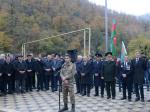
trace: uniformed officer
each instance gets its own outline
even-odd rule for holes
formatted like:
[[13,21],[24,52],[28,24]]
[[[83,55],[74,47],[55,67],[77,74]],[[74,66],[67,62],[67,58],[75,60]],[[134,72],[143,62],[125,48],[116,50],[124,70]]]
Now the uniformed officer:
[[76,94],[81,93],[81,66],[83,59],[82,61],[82,56],[79,55],[75,64],[76,64],[76,68],[77,72],[75,75],[76,86],[76,90],[77,90]]
[[116,93],[115,87],[116,75],[116,63],[113,59],[112,54],[111,52],[107,52],[106,55],[105,53],[106,59],[103,64],[102,69],[102,77],[100,78],[104,79],[104,80],[106,84],[107,99],[110,99],[111,97],[111,93],[112,95],[112,99],[115,99]]
[[71,61],[71,57],[68,55],[66,55],[65,58],[65,62],[61,69],[60,75],[62,79],[63,96],[64,105],[64,109],[63,107],[59,112],[63,112],[67,110],[68,110],[68,92],[70,96],[70,99],[72,106],[71,112],[75,112],[75,102],[74,87],[74,76],[76,72],[76,70],[75,63],[74,65]]
[[104,82],[105,81],[101,80],[101,76],[102,64],[101,57],[103,56],[99,53],[97,53],[95,54],[96,58],[96,59],[93,64],[94,78],[95,93],[95,96],[99,96],[99,88],[101,85],[101,97],[105,96],[104,95]]
[[123,93],[123,97],[120,99],[122,100],[126,99],[126,88],[128,91],[128,101],[131,101],[132,85],[133,83],[133,69],[131,61],[128,59],[128,56],[125,56],[125,59],[123,63],[121,63],[121,75],[122,81]]
[[91,88],[93,81],[92,83],[93,79],[92,80],[93,76],[92,73],[93,75],[93,63],[92,63],[90,59],[89,61],[89,58],[85,56],[83,59],[83,61],[81,67],[81,82],[82,96],[87,95],[89,98],[90,96],[90,92]]
[[[136,51],[136,58],[132,60],[133,68],[134,75],[133,76],[134,85],[136,94],[136,98],[135,101],[139,101],[140,99],[141,96],[141,101],[144,102],[144,91],[143,87],[144,81],[144,72],[146,69],[145,59],[144,61],[141,57],[141,55],[139,51]],[[140,90],[140,94],[139,92]]]
[[25,61],[24,60],[22,55],[19,55],[18,58],[17,62],[15,64],[16,74],[15,79],[16,77],[15,86],[16,92],[18,93],[22,92],[20,93],[25,93],[26,87],[25,89],[26,74],[27,66]]
[[[2,67],[4,79],[4,91],[7,95],[7,93],[12,94],[13,90],[13,79],[14,75],[13,77],[14,68],[13,64],[11,62],[11,57],[7,56],[5,57],[5,61]],[[7,90],[8,88],[8,92]]]
[[32,83],[34,83],[33,78],[35,74],[34,73],[34,65],[35,67],[34,62],[32,59],[32,57],[30,53],[29,55],[28,53],[26,62],[27,66],[27,69],[26,74],[27,72],[26,85],[26,91],[32,91],[32,88],[34,84]]

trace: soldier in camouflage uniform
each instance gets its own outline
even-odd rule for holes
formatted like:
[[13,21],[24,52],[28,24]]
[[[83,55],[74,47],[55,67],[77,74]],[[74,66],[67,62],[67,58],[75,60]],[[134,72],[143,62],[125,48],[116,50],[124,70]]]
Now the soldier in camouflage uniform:
[[76,72],[76,70],[75,63],[74,65],[71,61],[71,59],[69,55],[66,55],[65,58],[65,62],[61,69],[60,75],[62,80],[63,95],[64,107],[65,108],[63,108],[58,112],[63,112],[67,110],[68,110],[68,93],[69,91],[70,99],[72,106],[71,112],[75,112],[75,102],[74,87],[74,76]]

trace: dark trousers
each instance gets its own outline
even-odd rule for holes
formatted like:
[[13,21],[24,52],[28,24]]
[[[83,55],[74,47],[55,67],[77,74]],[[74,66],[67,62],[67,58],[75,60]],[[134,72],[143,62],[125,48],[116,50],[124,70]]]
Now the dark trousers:
[[128,80],[124,79],[123,80],[122,86],[123,88],[123,98],[126,98],[126,89],[128,92],[128,99],[131,99],[132,87],[132,82]]
[[32,88],[36,88],[35,85],[36,81],[35,83],[35,73],[34,71],[31,79],[32,79]]
[[83,94],[86,95],[90,95],[91,85],[89,84],[83,84]]
[[0,92],[3,93],[4,93],[4,80],[3,76],[0,76]]
[[49,85],[51,76],[49,75],[45,75],[44,78],[44,86],[46,90],[49,90]]
[[23,78],[21,79],[17,79],[15,83],[16,92],[18,93],[23,92],[25,92],[25,79]]
[[75,75],[76,87],[77,93],[81,93],[81,79],[79,75],[81,74],[77,74]]
[[[9,76],[5,78],[4,83],[4,91],[6,94],[8,89],[8,94],[9,93],[12,93],[13,89],[13,79],[10,75],[10,78]],[[8,88],[7,87],[8,85]]]
[[115,85],[115,81],[106,81],[106,87],[107,97],[109,97],[110,98],[112,94],[112,97],[115,97],[116,95]]
[[[134,88],[135,86],[136,97],[139,98],[140,98],[141,95],[141,99],[144,99],[144,91],[143,84],[139,84],[135,83]],[[140,91],[140,92],[139,93],[139,91]]]
[[58,90],[58,86],[59,76],[54,76],[53,78],[53,82],[52,86],[54,87],[52,87],[54,91],[57,91]]
[[29,91],[29,90],[32,91],[33,83],[33,79],[32,79],[34,75],[32,72],[31,73],[27,73],[26,84],[26,90]]
[[39,90],[43,90],[43,83],[44,85],[43,76],[45,74],[40,73],[37,73],[37,89]]
[[100,86],[101,88],[101,96],[105,95],[104,94],[105,82],[102,78],[101,80]]

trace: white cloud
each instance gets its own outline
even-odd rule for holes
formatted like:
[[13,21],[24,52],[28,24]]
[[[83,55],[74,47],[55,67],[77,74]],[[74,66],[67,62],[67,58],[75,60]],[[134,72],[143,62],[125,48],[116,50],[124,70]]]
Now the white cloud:
[[[129,14],[138,15],[142,15],[146,13],[150,13],[150,0],[107,0],[109,10],[110,9],[111,9],[115,10],[119,12],[123,12]],[[95,3],[99,5],[105,5],[105,0],[88,0]]]

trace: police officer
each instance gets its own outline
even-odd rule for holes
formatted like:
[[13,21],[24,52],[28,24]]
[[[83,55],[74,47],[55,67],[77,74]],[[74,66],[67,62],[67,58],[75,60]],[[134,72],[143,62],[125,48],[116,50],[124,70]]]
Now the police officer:
[[101,59],[102,55],[99,53],[97,53],[96,55],[95,53],[96,59],[93,64],[94,76],[94,80],[95,92],[95,96],[99,96],[99,86],[102,85],[101,88],[102,86],[101,90],[101,97],[103,97],[104,93],[104,87],[103,86],[105,86],[101,84],[101,75],[102,63]]
[[31,54],[29,54],[28,53],[26,62],[27,66],[27,69],[26,74],[27,72],[26,85],[26,91],[32,91],[33,82],[33,78],[35,74],[34,73],[34,62],[33,62]]
[[52,91],[54,91],[53,84],[52,80],[53,82],[52,78],[53,80],[53,75],[52,62],[52,56],[51,55],[47,55],[47,58],[44,62],[44,73],[45,71],[44,76],[44,85],[46,90],[49,90],[49,84],[51,80],[51,87]]
[[[144,72],[146,68],[145,59],[144,61],[141,57],[141,55],[139,51],[136,51],[136,58],[132,60],[133,68],[134,75],[133,78],[136,95],[136,97],[135,101],[139,101],[140,99],[141,96],[141,101],[144,102],[144,91],[143,87],[144,81]],[[140,94],[139,92],[140,90]]]
[[106,55],[105,53],[106,59],[103,64],[102,69],[102,77],[100,78],[104,79],[104,80],[106,84],[107,99],[110,99],[111,97],[111,93],[112,95],[112,99],[115,99],[116,93],[115,86],[116,72],[116,63],[113,59],[112,54],[111,52],[107,52]]
[[128,91],[128,101],[131,101],[132,85],[133,83],[133,72],[132,74],[133,70],[132,63],[131,62],[128,58],[128,56],[125,56],[125,59],[123,63],[121,63],[121,76],[122,80],[123,94],[123,98],[120,99],[122,100],[126,99],[126,88]]
[[89,98],[90,96],[90,92],[93,81],[92,83],[93,78],[92,80],[92,78],[93,74],[92,76],[93,72],[93,63],[92,63],[90,59],[89,61],[89,58],[85,56],[83,59],[83,61],[81,67],[81,84],[82,88],[81,86],[82,90],[82,96],[87,95]]
[[76,94],[81,93],[81,66],[83,59],[82,61],[82,56],[79,55],[75,64],[76,64],[76,68],[77,72],[75,75],[76,86],[76,90],[77,90]]
[[69,55],[66,55],[65,58],[65,62],[61,69],[60,75],[62,80],[63,95],[64,107],[65,108],[63,108],[58,112],[63,112],[67,110],[68,110],[68,92],[70,96],[70,99],[72,106],[71,112],[75,112],[75,102],[74,87],[74,76],[76,72],[76,70],[75,63],[74,65],[71,61],[71,59]]
[[16,74],[16,78],[15,76],[16,80],[15,83],[16,87],[15,88],[17,93],[21,93],[19,92],[24,93],[25,93],[26,88],[25,87],[26,75],[27,65],[25,61],[24,60],[23,56],[21,55],[19,55],[18,58],[17,62],[15,64]]
[[4,79],[5,79],[4,82],[4,91],[7,95],[7,85],[8,87],[8,93],[11,94],[12,94],[13,90],[13,79],[14,75],[13,77],[14,68],[13,64],[11,62],[11,57],[7,56],[5,57],[5,61],[2,67]]

